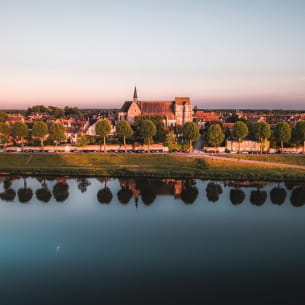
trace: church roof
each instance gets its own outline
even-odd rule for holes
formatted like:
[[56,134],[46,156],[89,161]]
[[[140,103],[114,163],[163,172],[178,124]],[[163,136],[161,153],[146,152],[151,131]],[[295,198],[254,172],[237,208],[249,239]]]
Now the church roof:
[[138,104],[140,108],[141,112],[143,116],[153,116],[158,115],[164,117],[166,116],[169,119],[175,119],[174,106],[172,101],[139,101]]
[[121,106],[120,112],[128,112],[129,108],[132,103],[131,101],[127,101],[125,102],[124,103],[122,107]]

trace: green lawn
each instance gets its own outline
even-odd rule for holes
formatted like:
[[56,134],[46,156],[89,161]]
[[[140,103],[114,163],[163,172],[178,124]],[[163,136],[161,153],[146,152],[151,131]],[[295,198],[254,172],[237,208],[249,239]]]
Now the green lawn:
[[184,156],[162,155],[149,155],[145,154],[141,155],[119,154],[54,154],[18,154],[0,153],[0,172],[4,173],[19,174],[43,174],[66,175],[92,175],[115,176],[136,176],[177,177],[186,177],[218,179],[279,180],[292,180],[305,181],[305,170],[298,169],[241,163]]
[[298,165],[304,165],[305,167],[305,155],[277,155],[279,154],[271,155],[246,155],[240,154],[235,155],[227,154],[225,156],[229,158],[240,159],[252,160],[268,162],[279,163],[289,164]]

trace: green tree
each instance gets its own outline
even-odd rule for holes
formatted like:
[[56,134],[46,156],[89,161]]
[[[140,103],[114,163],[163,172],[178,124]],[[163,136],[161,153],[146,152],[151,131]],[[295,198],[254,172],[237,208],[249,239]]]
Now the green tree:
[[88,142],[88,137],[85,135],[78,135],[77,138],[77,146],[79,147],[83,147],[87,145],[88,145],[89,141]]
[[32,136],[39,139],[40,141],[42,150],[44,150],[44,140],[45,138],[48,134],[48,127],[46,123],[42,121],[36,121],[32,129]]
[[12,130],[12,135],[18,140],[20,140],[21,144],[22,150],[23,152],[24,142],[24,138],[28,136],[29,135],[29,131],[28,127],[25,123],[18,121],[14,123]]
[[57,150],[57,146],[60,141],[64,141],[66,138],[65,132],[65,128],[63,124],[59,123],[53,123],[50,128],[50,139],[54,141],[56,145],[56,152]]
[[286,122],[278,122],[276,126],[274,132],[274,134],[276,138],[276,140],[280,142],[281,148],[281,153],[283,150],[283,144],[289,142],[291,138],[291,129],[290,125]]
[[0,112],[0,122],[6,122],[7,118],[8,118],[8,114],[4,112]]
[[183,136],[188,142],[189,140],[189,152],[192,152],[192,142],[197,140],[200,136],[199,130],[197,126],[194,122],[187,122],[183,125],[182,132]]
[[116,132],[118,137],[123,138],[123,142],[125,150],[125,152],[127,151],[126,146],[126,139],[127,139],[133,136],[133,131],[129,123],[125,120],[122,120],[118,122],[116,126]]
[[152,139],[156,134],[157,130],[156,131],[156,127],[154,124],[151,120],[143,120],[142,124],[141,125],[140,131],[141,137],[145,140],[148,145],[148,153],[150,153],[150,146]]
[[270,125],[267,123],[263,121],[261,122],[256,123],[254,133],[256,139],[261,143],[260,151],[262,154],[263,150],[264,142],[270,138],[271,136],[271,132]]
[[238,121],[234,124],[233,129],[233,133],[232,131],[233,138],[237,140],[239,144],[239,148],[238,150],[240,154],[240,145],[244,138],[248,136],[249,131],[247,126],[244,122],[240,121]]
[[9,139],[10,129],[8,124],[6,123],[0,122],[0,143],[3,144],[4,150],[6,149],[6,144],[8,143]]
[[225,136],[220,125],[218,124],[214,124],[209,127],[207,135],[208,144],[216,147],[220,145],[224,140]]
[[305,152],[305,120],[300,120],[302,121],[297,122],[294,132],[295,132],[295,136],[297,140],[298,141],[303,142],[303,155]]
[[[95,128],[96,135],[102,138],[103,138],[104,148],[104,152],[106,152],[106,138],[109,134],[111,131],[111,127],[108,121],[104,119],[97,122]],[[101,150],[101,140],[100,142],[100,152]]]

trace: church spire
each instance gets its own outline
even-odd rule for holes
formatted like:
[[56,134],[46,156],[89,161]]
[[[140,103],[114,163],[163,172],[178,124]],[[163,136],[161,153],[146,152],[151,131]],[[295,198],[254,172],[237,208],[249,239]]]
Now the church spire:
[[138,101],[137,89],[135,85],[134,92],[133,101],[136,102]]

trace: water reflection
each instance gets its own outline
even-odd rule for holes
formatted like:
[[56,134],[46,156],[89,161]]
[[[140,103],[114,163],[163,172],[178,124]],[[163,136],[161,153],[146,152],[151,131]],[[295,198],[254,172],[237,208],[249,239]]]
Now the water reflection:
[[264,204],[267,198],[267,194],[266,191],[263,191],[258,188],[257,190],[251,192],[250,199],[250,200],[253,205],[260,206]]
[[[4,202],[12,202],[17,201],[21,203],[29,203],[35,200],[42,203],[63,202],[68,201],[71,195],[95,197],[98,203],[104,204],[119,203],[125,205],[134,201],[136,208],[140,203],[144,206],[151,206],[156,202],[158,197],[162,198],[168,196],[187,205],[208,203],[225,202],[231,202],[232,205],[237,206],[243,204],[251,204],[257,207],[267,204],[271,204],[281,206],[289,203],[294,207],[300,207],[305,205],[305,183],[271,183],[256,181],[257,182],[213,181],[205,181],[193,179],[162,179],[142,178],[138,177],[134,178],[118,178],[120,179],[100,177],[99,178],[79,177],[75,178],[69,177],[24,177],[2,176],[0,179],[0,200]],[[72,186],[74,188],[70,195],[69,190]],[[73,190],[80,190],[81,195]],[[88,186],[92,186],[89,191]]]
[[219,195],[222,194],[222,189],[220,184],[212,182],[211,182],[207,185],[206,190],[206,194],[209,201],[213,202],[217,202],[219,199]]
[[235,189],[231,189],[230,192],[230,200],[233,205],[238,205],[242,203],[244,201],[245,197],[245,193],[241,190],[237,188]]
[[292,191],[291,200],[291,204],[296,207],[299,207],[304,205],[305,203],[305,187],[297,187]]

